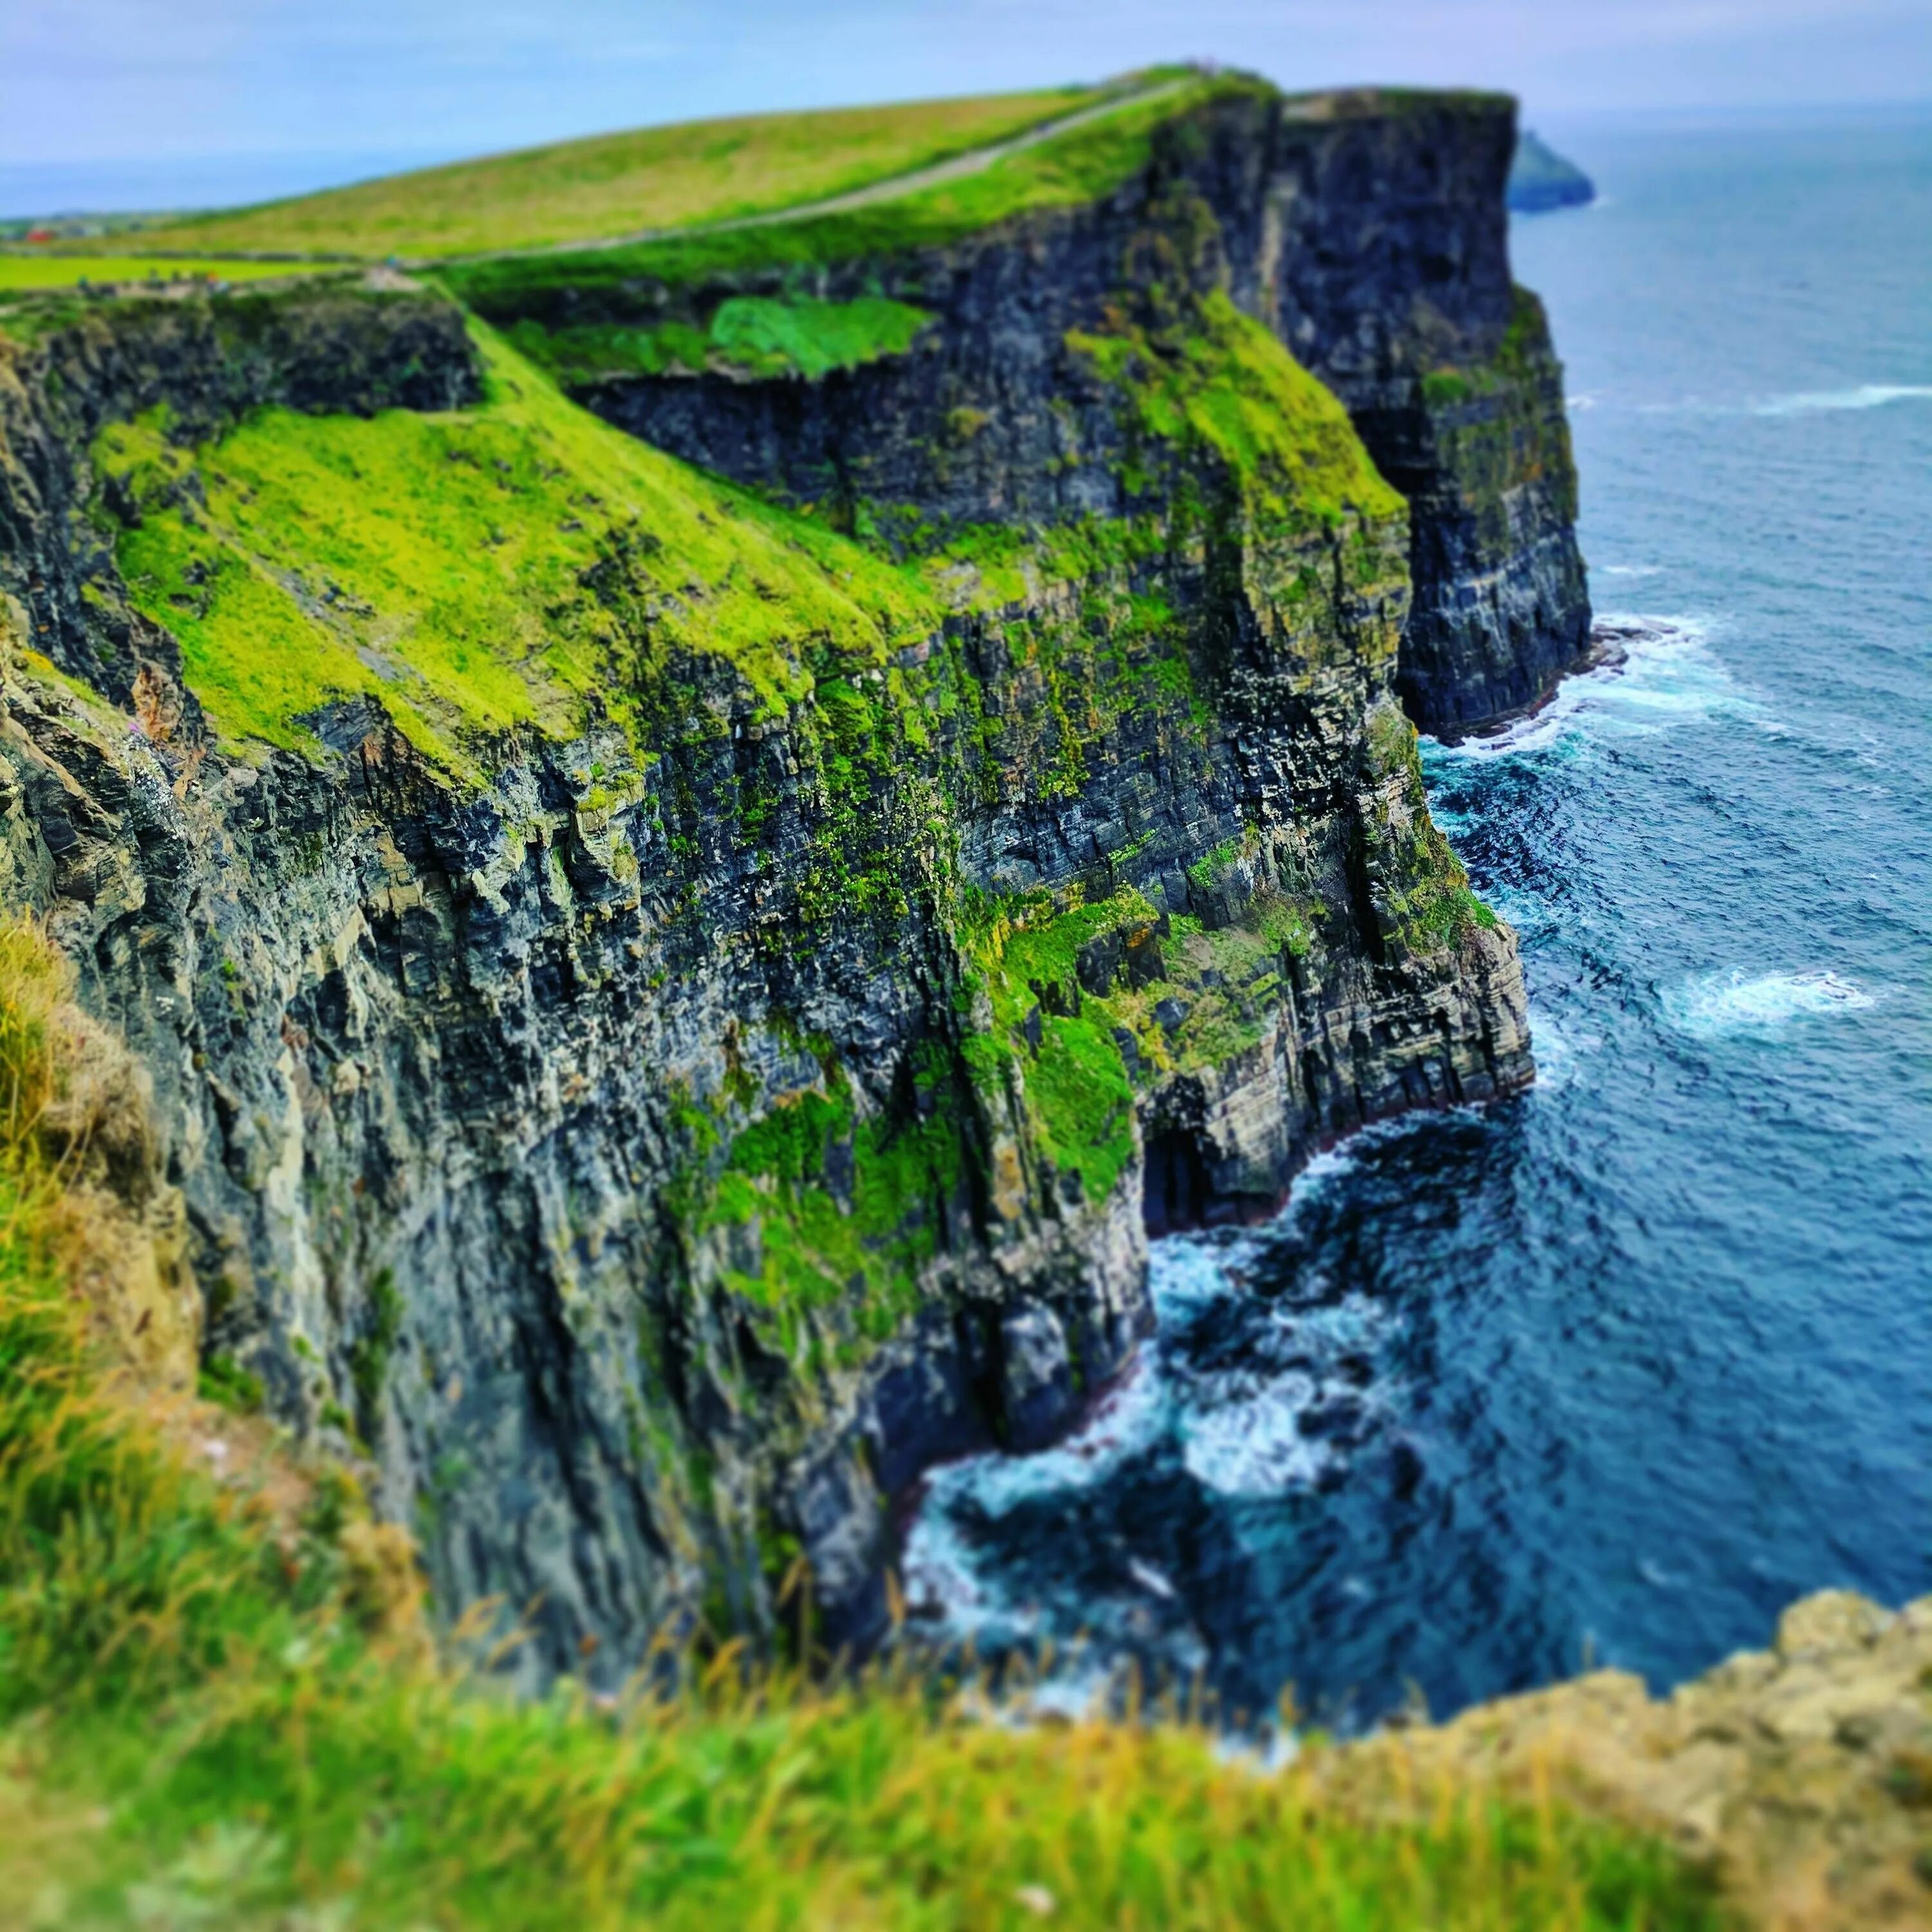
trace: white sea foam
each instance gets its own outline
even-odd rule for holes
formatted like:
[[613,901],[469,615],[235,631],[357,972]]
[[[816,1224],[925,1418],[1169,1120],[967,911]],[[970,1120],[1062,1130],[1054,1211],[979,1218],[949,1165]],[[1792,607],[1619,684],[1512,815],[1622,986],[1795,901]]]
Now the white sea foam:
[[1180,1235],[1154,1242],[1150,1250],[1148,1285],[1157,1316],[1165,1324],[1231,1292],[1234,1276],[1244,1270],[1260,1244],[1258,1234],[1245,1234],[1231,1240],[1225,1237]]
[[1867,410],[1898,403],[1932,400],[1932,384],[1862,384],[1835,390],[1796,392],[1754,400],[1720,399],[1698,395],[1635,404],[1636,413],[1648,416],[1688,416],[1730,418],[1748,416],[1775,418],[1826,412]]
[[[1527,935],[1557,924],[1562,916],[1551,899],[1518,886],[1497,884],[1486,888],[1484,896],[1495,911],[1520,934]],[[1438,814],[1437,824],[1443,822]]]
[[1536,1093],[1550,1093],[1569,1087],[1578,1077],[1582,1061],[1603,1047],[1604,1035],[1582,1029],[1573,1031],[1568,1024],[1561,1024],[1544,1008],[1532,1000],[1529,1014],[1532,1045],[1537,1069]]
[[1869,1009],[1875,998],[1855,983],[1829,970],[1773,973],[1748,978],[1742,970],[1701,975],[1664,993],[1661,1001],[1666,1018],[1682,1030],[1702,1038],[1738,1033],[1772,1030],[1802,1018]]
[[983,1574],[977,1556],[958,1530],[949,1512],[930,1498],[914,1521],[902,1555],[902,1582],[907,1603],[915,1616],[940,1622],[947,1637],[956,1642],[996,1640],[1001,1642],[1022,1642],[1034,1634],[1038,1617],[1012,1605],[1000,1588]]
[[1160,1570],[1139,1558],[1130,1557],[1127,1564],[1128,1573],[1136,1583],[1164,1600],[1172,1601],[1178,1600],[1178,1594],[1171,1580]]
[[908,1532],[902,1556],[902,1579],[908,1604],[928,1618],[937,1614],[951,1640],[1001,1645],[1026,1642],[1042,1634],[1041,1618],[1031,1606],[1013,1604],[1003,1586],[986,1574],[978,1554],[958,1526],[958,1515],[968,1506],[982,1516],[1000,1517],[1030,1500],[1094,1486],[1108,1479],[1126,1459],[1152,1441],[1166,1426],[1170,1399],[1150,1355],[1105,1400],[1077,1432],[1052,1448],[1025,1456],[987,1454],[943,1466],[930,1475],[926,1499]]
[[997,1517],[1041,1495],[1091,1487],[1108,1479],[1124,1462],[1155,1438],[1166,1425],[1169,1398],[1151,1357],[1144,1357],[1122,1384],[1106,1398],[1077,1432],[1052,1447],[1029,1455],[986,1454],[945,1466],[933,1474],[930,1486],[934,1500],[943,1503],[968,1496],[984,1514]]
[[1663,566],[1652,564],[1614,564],[1591,566],[1592,574],[1613,577],[1646,578],[1662,574]]
[[1327,1446],[1300,1433],[1298,1422],[1317,1398],[1317,1384],[1307,1375],[1292,1374],[1276,1376],[1247,1398],[1208,1408],[1190,1408],[1180,1423],[1184,1466],[1203,1486],[1228,1496],[1268,1496],[1314,1484],[1331,1459]]
[[[1300,1368],[1203,1374],[1167,1366],[1155,1348],[1070,1438],[1035,1454],[981,1454],[934,1470],[903,1549],[901,1572],[908,1606],[932,1637],[988,1652],[1042,1644],[1055,1628],[1053,1613],[1016,1592],[996,1554],[979,1546],[973,1526],[1004,1517],[1024,1504],[1101,1485],[1116,1476],[1129,1459],[1167,1438],[1178,1448],[1184,1465],[1204,1486],[1228,1496],[1269,1495],[1312,1483],[1344,1451],[1333,1442],[1304,1436],[1299,1421],[1327,1394],[1317,1377]],[[1366,1129],[1316,1157],[1300,1173],[1276,1227],[1168,1238],[1152,1245],[1148,1283],[1162,1328],[1172,1330],[1227,1298],[1246,1294],[1248,1275],[1284,1228],[1356,1163],[1364,1146],[1414,1124],[1391,1121]],[[1116,1592],[1082,1606],[1084,1625],[1155,1645],[1169,1666],[1184,1674],[1204,1664],[1206,1650],[1182,1612],[1182,1597],[1172,1577],[1142,1557],[1130,1556]],[[1315,1307],[1277,1306],[1268,1318],[1333,1353],[1372,1348],[1379,1313],[1364,1297],[1352,1296]],[[1109,1675],[1064,1655],[1024,1703],[1028,1711],[1077,1708],[1106,1690]]]
[[1291,1226],[1301,1210],[1316,1201],[1344,1175],[1358,1166],[1362,1153],[1377,1141],[1414,1124],[1412,1119],[1396,1122],[1378,1123],[1360,1129],[1313,1156],[1294,1180],[1281,1220]]
[[1816,412],[1868,410],[1902,401],[1932,400],[1932,385],[1866,385],[1838,391],[1800,393],[1773,398],[1753,406],[1752,413],[1762,417],[1780,417]]
[[1546,705],[1498,732],[1448,746],[1429,740],[1428,757],[1479,762],[1548,749],[1568,741],[1594,736],[1640,736],[1726,715],[1761,722],[1762,708],[1739,684],[1710,646],[1711,622],[1688,616],[1652,616],[1608,612],[1599,619],[1602,628],[1622,634],[1623,658],[1565,678]]

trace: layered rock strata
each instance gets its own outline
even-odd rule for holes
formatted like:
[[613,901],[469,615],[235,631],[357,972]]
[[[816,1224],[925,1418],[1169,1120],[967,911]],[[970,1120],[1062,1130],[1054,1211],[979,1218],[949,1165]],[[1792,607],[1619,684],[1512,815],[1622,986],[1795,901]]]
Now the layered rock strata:
[[[0,344],[0,583],[6,591],[0,890],[43,915],[148,1072],[214,1360],[260,1376],[277,1418],[368,1462],[384,1511],[415,1528],[446,1612],[494,1596],[527,1623],[524,1668],[620,1678],[668,1622],[772,1630],[805,1558],[825,1641],[868,1642],[884,1626],[891,1502],[939,1456],[1048,1441],[1128,1359],[1147,1324],[1145,1232],[1268,1204],[1319,1141],[1392,1111],[1507,1094],[1531,1071],[1514,937],[1479,904],[1426,812],[1413,734],[1392,695],[1410,591],[1411,524],[1330,398],[1237,302],[1238,250],[1195,186],[1160,170],[1112,244],[1057,216],[979,249],[942,358],[911,357],[871,399],[868,463],[931,465],[918,431],[943,402],[958,499],[947,544],[907,524],[860,548],[658,458],[632,457],[438,298],[369,290],[52,310]],[[680,394],[715,468],[764,401],[696,383]],[[461,587],[498,551],[528,556],[436,648]],[[424,502],[369,502],[370,478],[400,449],[432,484]],[[957,400],[946,370],[977,360],[992,410]],[[549,546],[574,561],[519,604]]]
[[[1588,591],[1574,532],[1576,486],[1558,366],[1540,304],[1510,281],[1504,192],[1516,130],[1508,98],[1361,92],[1287,99],[1257,85],[1231,88],[1160,131],[1150,167],[1094,203],[1008,223],[942,247],[906,247],[827,233],[825,260],[801,264],[798,249],[706,273],[676,260],[577,282],[566,260],[550,276],[478,286],[484,312],[563,344],[560,366],[576,395],[609,419],[693,461],[898,536],[989,520],[1117,513],[1124,496],[1118,446],[1092,432],[1074,338],[1096,326],[1129,278],[1218,281],[1344,401],[1372,459],[1410,504],[1412,607],[1402,644],[1399,691],[1421,728],[1448,735],[1534,702],[1588,648]],[[611,351],[628,332],[700,344],[723,308],[803,296],[824,304],[890,300],[929,318],[908,353],[879,355],[817,381],[718,362],[641,374]]]

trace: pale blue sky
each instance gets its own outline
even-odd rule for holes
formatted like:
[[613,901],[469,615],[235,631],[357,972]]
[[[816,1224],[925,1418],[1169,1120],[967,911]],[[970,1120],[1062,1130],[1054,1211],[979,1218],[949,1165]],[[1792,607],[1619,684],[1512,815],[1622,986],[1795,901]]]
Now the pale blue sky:
[[1363,80],[1497,86],[1520,93],[1533,119],[1640,107],[1688,110],[1932,99],[1932,0],[5,0],[0,5],[0,213],[80,203],[138,206],[250,198],[388,167],[622,126],[723,112],[968,92],[1096,76],[1162,58],[1206,57],[1253,68],[1290,87]]

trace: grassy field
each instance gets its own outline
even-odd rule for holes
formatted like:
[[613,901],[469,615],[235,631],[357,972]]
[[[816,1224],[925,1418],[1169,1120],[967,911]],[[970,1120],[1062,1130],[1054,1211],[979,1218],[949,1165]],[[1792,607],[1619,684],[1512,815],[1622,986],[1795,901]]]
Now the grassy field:
[[806,113],[764,115],[648,128],[404,174],[252,208],[198,217],[143,232],[144,244],[164,250],[293,251],[382,259],[392,254],[415,259],[596,240],[763,213],[844,193],[998,142],[1101,98],[1100,89],[1072,87],[1036,92]]
[[118,255],[53,254],[23,252],[0,252],[0,293],[74,289],[85,280],[98,285],[191,278],[234,280],[256,280],[309,272],[299,263]]
[[[969,1694],[904,1675],[823,1683],[750,1671],[730,1649],[686,1658],[675,1685],[598,1708],[569,1690],[520,1705],[430,1652],[412,1592],[368,1559],[374,1535],[352,1480],[310,1469],[281,1509],[192,1468],[160,1437],[104,1342],[119,1284],[113,1268],[77,1264],[104,1197],[75,1193],[75,1145],[44,1124],[87,1111],[70,972],[37,928],[15,917],[0,925],[0,1923],[9,1928],[772,1927],[1011,1928],[1484,1928],[1622,1932],[1720,1924],[1706,1882],[1656,1841],[1540,1796],[1452,1784],[1333,1797],[1317,1744],[1283,1770],[1263,1772],[1178,1715],[1018,1728],[984,1722]],[[137,1242],[125,1225],[91,1250],[130,1265]]]
[[442,273],[454,292],[493,316],[533,312],[542,307],[547,290],[566,287],[587,293],[646,278],[675,284],[773,265],[807,266],[952,242],[1018,214],[1091,202],[1129,181],[1150,159],[1158,128],[1206,102],[1255,90],[1262,84],[1238,76],[1185,81],[1155,98],[1130,104],[955,179],[860,208],[768,225],[677,236],[620,248],[452,265]]

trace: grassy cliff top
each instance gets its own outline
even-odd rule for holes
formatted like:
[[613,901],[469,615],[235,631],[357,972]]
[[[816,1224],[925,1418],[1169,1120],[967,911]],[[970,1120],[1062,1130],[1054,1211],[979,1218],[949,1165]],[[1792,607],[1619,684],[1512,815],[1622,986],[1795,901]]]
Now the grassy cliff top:
[[430,259],[492,250],[549,247],[760,214],[850,192],[1009,138],[1104,99],[1106,88],[1069,87],[1032,92],[810,112],[750,116],[658,126],[560,143],[391,176],[254,208],[194,218],[142,232],[143,245],[165,250],[250,250]]
[[[464,278],[484,297],[566,275],[574,285],[645,274],[672,283],[761,263],[819,262],[950,240],[1019,213],[1097,199],[1145,164],[1154,130],[1210,100],[1276,89],[1249,75],[1172,66],[1144,70],[1101,85],[844,110],[747,116],[646,128],[446,164],[248,208],[144,222],[140,260],[109,256],[98,238],[63,238],[34,248],[0,249],[0,285],[39,288],[146,275],[156,256],[196,258],[180,271],[222,273],[222,258],[460,262],[481,256]],[[1433,110],[1496,112],[1512,107],[1508,95],[1360,87],[1286,97],[1288,118],[1312,122]]]
[[488,260],[451,266],[444,276],[454,292],[490,314],[508,314],[553,287],[592,291],[648,279],[674,285],[700,283],[716,276],[765,267],[825,264],[951,242],[1019,214],[1092,202],[1119,188],[1149,164],[1158,130],[1214,100],[1274,91],[1250,76],[1211,76],[1187,72],[1156,77],[1145,89],[1050,136],[948,172],[946,178],[906,182],[904,190],[785,219],[644,239],[633,244]]

